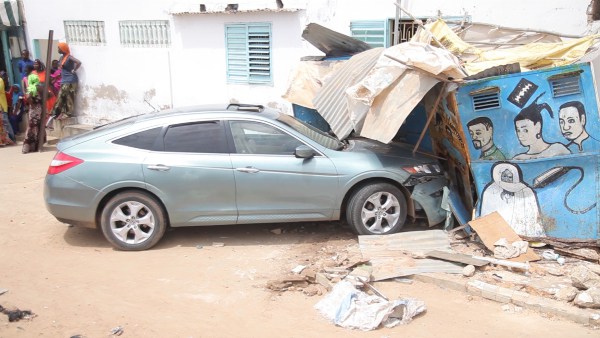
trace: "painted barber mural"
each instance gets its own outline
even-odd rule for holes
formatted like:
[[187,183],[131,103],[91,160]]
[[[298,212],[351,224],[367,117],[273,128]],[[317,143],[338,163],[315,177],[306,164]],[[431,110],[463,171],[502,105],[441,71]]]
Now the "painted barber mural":
[[477,194],[477,216],[484,216],[497,210],[518,234],[531,237],[550,236],[562,238],[600,238],[600,214],[598,203],[600,196],[599,170],[600,164],[600,123],[594,82],[589,63],[502,76],[472,82],[462,86],[457,91],[461,122],[471,160],[470,166],[475,182]]

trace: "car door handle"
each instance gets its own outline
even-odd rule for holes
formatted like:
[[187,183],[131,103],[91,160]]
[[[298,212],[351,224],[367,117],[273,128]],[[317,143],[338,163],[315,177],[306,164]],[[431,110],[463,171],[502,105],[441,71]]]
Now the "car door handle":
[[247,167],[243,168],[236,168],[236,170],[241,172],[248,173],[257,173],[261,170],[251,167]]
[[170,167],[160,164],[156,164],[158,165],[149,165],[146,167],[150,170],[162,171],[166,171],[170,170]]

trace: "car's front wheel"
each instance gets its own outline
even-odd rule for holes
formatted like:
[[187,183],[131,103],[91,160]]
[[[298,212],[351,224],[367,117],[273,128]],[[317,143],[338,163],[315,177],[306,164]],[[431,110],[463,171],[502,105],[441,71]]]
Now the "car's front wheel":
[[346,217],[348,222],[358,235],[389,234],[398,232],[403,226],[405,222],[407,213],[406,200],[401,191],[393,185],[388,183],[376,183],[366,185],[360,188],[352,194],[349,200],[346,211]]
[[141,192],[123,192],[112,197],[104,207],[101,216],[101,225],[102,231],[107,240],[116,248],[121,250],[132,251],[146,250],[157,244],[164,234],[166,227],[166,220],[164,211],[162,207],[153,197]]

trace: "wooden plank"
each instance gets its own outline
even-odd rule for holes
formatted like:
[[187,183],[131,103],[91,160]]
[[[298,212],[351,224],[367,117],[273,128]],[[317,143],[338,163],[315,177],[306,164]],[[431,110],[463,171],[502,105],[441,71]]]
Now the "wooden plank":
[[482,266],[489,264],[489,262],[478,259],[473,258],[469,255],[458,253],[453,253],[441,251],[431,251],[426,254],[429,258],[430,257],[447,261],[462,263],[467,265]]
[[[490,214],[471,221],[468,223],[474,230],[487,248],[493,252],[494,250],[494,245],[500,238],[506,238],[509,243],[522,240],[519,236],[502,217],[497,211]],[[540,257],[530,248],[528,248],[526,253],[514,258],[508,259],[510,261],[523,262],[540,260]]]

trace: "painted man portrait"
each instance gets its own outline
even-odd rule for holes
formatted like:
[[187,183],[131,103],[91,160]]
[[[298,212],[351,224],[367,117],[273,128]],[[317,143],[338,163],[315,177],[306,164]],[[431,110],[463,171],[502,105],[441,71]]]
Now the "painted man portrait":
[[506,158],[502,152],[498,149],[493,140],[493,123],[488,117],[478,117],[468,122],[467,125],[472,141],[474,148],[482,151],[481,152],[479,159],[486,160],[505,160]]
[[585,150],[596,150],[600,144],[599,142],[588,134],[585,128],[587,119],[584,105],[578,101],[570,101],[561,105],[559,109],[559,124],[562,135],[569,141],[566,145],[572,153],[577,153],[582,152]]

